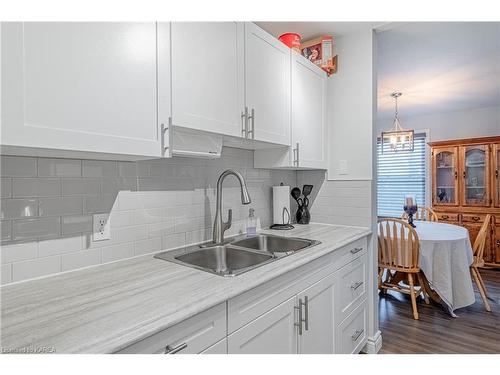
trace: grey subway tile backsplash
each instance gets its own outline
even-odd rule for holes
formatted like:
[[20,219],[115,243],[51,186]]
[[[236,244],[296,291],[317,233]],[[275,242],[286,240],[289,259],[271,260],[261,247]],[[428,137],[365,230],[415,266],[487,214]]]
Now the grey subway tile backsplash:
[[82,174],[82,161],[75,159],[60,159],[38,158],[38,176],[51,176],[66,177],[64,176],[73,177],[80,177]]
[[10,198],[12,194],[12,179],[10,178],[2,178],[4,177],[0,178],[0,192],[1,198]]
[[78,196],[74,197],[69,197],[47,198],[39,198],[39,210],[40,216],[63,216],[83,214],[83,210],[82,197]]
[[37,176],[37,159],[29,157],[3,156],[3,154],[0,159],[1,165],[0,170],[2,176],[15,177],[31,177]]
[[12,185],[13,197],[42,197],[61,196],[61,182],[59,178],[13,178]]
[[60,236],[61,218],[59,217],[44,217],[46,218],[41,218],[21,220],[13,220],[12,237],[13,240],[24,240],[55,237]]
[[36,258],[38,249],[38,244],[35,242],[28,242],[28,243],[5,245],[2,246],[1,262],[2,264],[16,262]]
[[[6,270],[2,284],[40,276],[54,272],[65,271],[173,248],[211,239],[213,219],[215,212],[215,187],[219,173],[230,168],[240,171],[246,177],[252,200],[252,205],[242,207],[237,180],[227,179],[224,184],[224,212],[233,207],[233,225],[230,231],[235,234],[244,227],[244,219],[248,214],[248,208],[254,208],[263,225],[271,223],[271,186],[283,183],[296,186],[296,171],[253,170],[253,151],[223,148],[222,158],[213,160],[185,158],[159,159],[134,162],[2,156],[2,184],[1,257],[5,252],[7,261],[1,268]],[[111,240],[92,242],[92,216],[96,213],[110,213]],[[13,245],[22,245],[18,254],[8,248]]]
[[1,199],[0,218],[3,219],[12,219],[30,217],[38,217],[38,199]]

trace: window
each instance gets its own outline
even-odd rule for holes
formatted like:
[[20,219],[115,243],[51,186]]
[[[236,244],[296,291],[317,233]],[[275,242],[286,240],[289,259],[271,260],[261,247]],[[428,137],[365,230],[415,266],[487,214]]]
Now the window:
[[[403,203],[405,194],[415,194],[418,206],[427,204],[425,199],[426,179],[426,133],[415,134],[414,143],[414,152],[403,151],[393,152],[384,148],[384,154],[381,153],[381,143],[379,138],[377,146],[378,163],[377,166],[378,212],[378,216],[400,217],[403,211]],[[389,148],[389,144],[383,146]]]

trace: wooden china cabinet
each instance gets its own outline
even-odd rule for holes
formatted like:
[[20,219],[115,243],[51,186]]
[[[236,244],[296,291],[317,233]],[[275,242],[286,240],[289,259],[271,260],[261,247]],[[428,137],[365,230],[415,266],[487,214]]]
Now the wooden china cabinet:
[[493,215],[493,221],[488,235],[484,258],[488,266],[500,267],[500,180],[499,176],[500,164],[500,136],[492,137],[430,142],[432,159],[432,205],[440,220],[463,226],[469,230],[471,241],[474,241],[487,213]]

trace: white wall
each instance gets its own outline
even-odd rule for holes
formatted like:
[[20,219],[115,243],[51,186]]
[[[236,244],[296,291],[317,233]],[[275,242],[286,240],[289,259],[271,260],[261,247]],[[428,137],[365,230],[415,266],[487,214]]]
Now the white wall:
[[[405,117],[404,113],[400,113],[401,125],[406,129],[424,130],[429,129],[429,140],[435,141],[500,135],[500,107],[489,107],[487,108],[471,109],[460,111],[437,113],[418,116]],[[389,129],[392,125],[392,118],[377,119],[377,134],[384,130]]]
[[[370,180],[372,176],[372,136],[374,103],[373,86],[374,75],[373,70],[373,47],[374,39],[372,30],[368,29],[354,34],[344,35],[336,39],[336,52],[339,57],[338,73],[330,77],[328,81],[328,100],[329,104],[328,119],[329,140],[328,145],[329,157],[328,180]],[[340,164],[343,159],[347,164],[347,171],[343,174],[340,169]]]

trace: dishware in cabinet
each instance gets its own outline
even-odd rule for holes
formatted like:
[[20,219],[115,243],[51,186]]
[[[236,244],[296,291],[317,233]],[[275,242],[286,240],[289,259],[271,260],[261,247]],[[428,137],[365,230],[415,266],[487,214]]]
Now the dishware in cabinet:
[[434,148],[432,152],[432,174],[433,172],[432,185],[433,191],[432,193],[434,205],[440,205],[451,206],[458,205],[459,201],[459,195],[458,147],[443,147],[441,148]]
[[490,177],[489,173],[490,169],[489,162],[490,158],[489,145],[465,145],[460,147],[460,167],[461,187],[460,192],[462,205],[467,206],[491,206],[489,191],[490,183]]
[[500,207],[500,175],[499,177],[500,171],[500,143],[492,144],[492,159],[493,163],[492,184],[492,191],[494,198],[494,203],[495,207]]
[[52,156],[65,156],[64,152],[86,152],[143,157],[162,157],[160,124],[169,120],[163,111],[159,111],[160,116],[157,120],[157,84],[169,87],[170,83],[157,81],[157,54],[159,59],[169,54],[169,44],[157,45],[157,33],[165,33],[163,25],[154,23],[112,22],[32,22],[20,23],[1,23],[2,33],[2,151],[22,154],[35,150],[39,156],[41,150],[50,150]]

